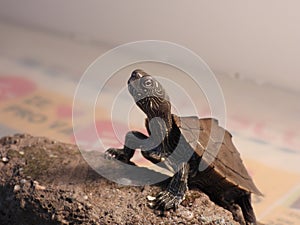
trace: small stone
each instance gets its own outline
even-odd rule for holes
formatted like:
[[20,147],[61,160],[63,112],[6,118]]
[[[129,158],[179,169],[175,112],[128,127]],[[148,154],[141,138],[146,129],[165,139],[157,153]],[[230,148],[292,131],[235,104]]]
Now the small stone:
[[14,188],[15,189],[12,191],[17,192],[21,189],[20,185],[15,185]]
[[157,198],[156,197],[148,195],[147,198],[147,200],[152,201],[153,201]]
[[186,210],[181,210],[180,215],[181,217],[186,219],[187,220],[192,220],[194,217],[194,213],[192,211]]
[[88,200],[88,196],[86,195],[84,195],[83,199],[86,200]]
[[220,225],[224,225],[229,224],[225,222],[227,221],[223,218],[219,218],[212,221],[215,222],[213,223]]
[[24,155],[24,151],[19,151],[20,156],[21,155]]
[[10,160],[6,157],[2,157],[2,162],[4,163],[8,163],[9,161]]
[[206,217],[202,216],[201,217],[200,216],[198,220],[201,222],[205,223],[209,221]]
[[154,214],[157,216],[162,216],[163,214],[161,210],[154,210]]
[[163,214],[163,216],[167,217],[171,217],[171,212],[169,211],[165,211]]
[[37,181],[35,181],[33,182],[35,189],[40,190],[44,190],[47,188],[45,186],[39,185],[39,182]]
[[152,202],[148,202],[148,206],[151,208],[152,208],[156,205]]
[[66,220],[64,219],[62,219],[61,222],[62,224],[66,224],[66,225],[70,223]]
[[40,190],[46,190],[46,187],[41,185],[35,185],[35,189]]
[[21,179],[20,183],[23,184],[27,183],[26,182],[26,179]]

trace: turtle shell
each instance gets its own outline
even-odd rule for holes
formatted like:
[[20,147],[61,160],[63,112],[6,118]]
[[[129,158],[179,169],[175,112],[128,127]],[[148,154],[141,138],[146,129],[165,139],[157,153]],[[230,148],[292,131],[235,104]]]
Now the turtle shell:
[[211,118],[200,119],[194,116],[188,117],[179,117],[173,114],[173,120],[177,126],[179,128],[184,139],[201,158],[200,165],[208,167],[213,169],[215,174],[221,177],[231,184],[247,191],[258,195],[262,195],[254,183],[251,177],[247,171],[243,163],[239,153],[232,141],[232,135],[226,130],[218,125],[218,120]]

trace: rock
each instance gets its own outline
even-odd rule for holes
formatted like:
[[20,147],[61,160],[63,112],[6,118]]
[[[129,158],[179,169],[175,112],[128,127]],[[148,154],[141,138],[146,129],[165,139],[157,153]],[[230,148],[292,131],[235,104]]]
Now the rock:
[[21,179],[20,182],[21,184],[25,184],[26,183],[26,179]]
[[184,209],[179,210],[181,211],[177,210],[180,212],[178,212],[181,217],[189,221],[193,219],[194,217],[194,213],[192,211]]
[[19,151],[20,156],[21,155],[24,155],[24,151]]
[[14,192],[18,192],[21,188],[20,185],[15,185],[13,190]]
[[[147,186],[143,188],[134,186],[127,186],[116,184],[104,178],[91,169],[83,158],[75,145],[66,144],[40,137],[33,137],[29,135],[17,135],[0,139],[0,153],[2,164],[0,161],[0,224],[21,224],[25,225],[34,224],[44,224],[48,225],[65,224],[155,224],[239,224],[233,221],[231,213],[211,202],[207,196],[198,190],[189,190],[187,196],[186,203],[181,205],[177,211],[156,212],[148,206],[149,201],[160,191],[164,183],[159,186]],[[122,179],[123,184],[130,184],[132,180]],[[9,147],[14,142],[14,148]]]
[[10,160],[6,157],[2,157],[2,162],[4,163],[8,163],[9,161]]
[[147,198],[149,201],[153,201],[157,198],[156,197],[148,195]]

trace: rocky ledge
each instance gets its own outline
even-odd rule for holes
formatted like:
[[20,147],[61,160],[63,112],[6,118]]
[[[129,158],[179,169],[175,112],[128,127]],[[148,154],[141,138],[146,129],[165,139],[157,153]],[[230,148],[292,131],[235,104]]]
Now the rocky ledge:
[[20,225],[45,224],[126,224],[221,224],[238,224],[232,218],[231,213],[211,202],[207,196],[198,190],[189,190],[186,198],[176,211],[169,211],[163,214],[150,208],[147,199],[159,192],[163,185],[137,187],[120,185],[107,180],[91,169],[82,156],[76,145],[67,144],[41,137],[35,137],[28,135],[19,134],[12,136],[0,138],[0,224],[16,224]]

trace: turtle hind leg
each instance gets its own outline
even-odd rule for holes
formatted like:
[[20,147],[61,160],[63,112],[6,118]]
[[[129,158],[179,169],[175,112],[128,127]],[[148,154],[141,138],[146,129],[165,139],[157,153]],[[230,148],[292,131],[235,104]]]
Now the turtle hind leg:
[[249,193],[245,195],[244,195],[236,200],[235,202],[239,205],[242,211],[244,219],[247,225],[255,225],[257,224],[256,219],[251,203],[251,194]]

